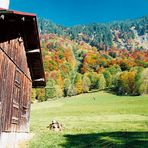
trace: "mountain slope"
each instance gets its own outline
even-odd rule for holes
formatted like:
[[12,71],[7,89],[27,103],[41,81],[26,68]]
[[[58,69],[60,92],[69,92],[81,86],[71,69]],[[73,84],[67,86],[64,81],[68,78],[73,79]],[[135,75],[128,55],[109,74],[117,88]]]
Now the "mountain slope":
[[91,46],[95,46],[99,49],[107,49],[112,46],[122,49],[134,50],[135,49],[148,49],[148,16],[147,16],[132,20],[120,21],[109,23],[96,23],[85,25],[79,25],[70,27],[66,27],[59,25],[55,24],[52,22],[48,20],[39,18],[38,20],[39,24],[40,31],[44,34],[47,33],[47,34],[52,33],[62,36],[66,36],[73,40],[79,41],[83,41],[91,45]]
[[[148,27],[147,25],[148,17],[144,17],[136,20],[130,20],[126,21],[116,22],[105,24],[98,24],[82,25],[71,27],[65,27],[57,25],[50,21],[42,19],[39,19],[40,29],[41,33],[42,49],[45,73],[47,82],[46,88],[41,90],[35,90],[34,98],[35,98],[41,101],[54,98],[61,97],[71,96],[96,90],[102,90],[106,89],[111,90],[120,95],[134,95],[147,94],[148,86],[147,80],[148,56]],[[108,49],[106,50],[100,50],[102,49]]]

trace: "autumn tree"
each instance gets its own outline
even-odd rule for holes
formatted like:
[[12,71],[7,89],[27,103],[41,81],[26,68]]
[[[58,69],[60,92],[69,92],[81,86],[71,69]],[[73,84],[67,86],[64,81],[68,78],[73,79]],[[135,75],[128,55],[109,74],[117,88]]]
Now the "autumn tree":
[[103,74],[98,74],[98,78],[96,88],[100,90],[104,90],[106,87],[106,81]]
[[110,71],[106,69],[103,73],[104,77],[106,81],[106,85],[108,88],[111,87],[112,83],[112,76],[110,72],[108,72]]
[[82,87],[83,83],[82,78],[82,74],[78,73],[77,73],[75,77],[74,84],[76,88],[77,94],[79,94],[83,92],[83,88]]
[[51,78],[52,79],[49,79],[46,85],[45,89],[46,95],[46,99],[49,99],[61,97],[64,95],[63,92],[63,91],[59,85],[57,85],[55,81]]
[[141,73],[135,70],[131,70],[133,71],[125,71],[121,73],[120,74],[118,77],[118,79],[116,79],[116,90],[118,94],[123,95],[139,95],[140,93],[141,83],[142,85]]
[[140,90],[140,94],[148,94],[148,68],[146,68],[141,74],[142,84],[141,82]]
[[43,102],[41,101],[46,101],[45,94],[45,89],[43,88],[37,88],[36,91],[36,100],[40,101]]
[[116,64],[117,65],[114,65],[108,68],[108,72],[109,71],[111,75],[115,75],[116,73],[121,72],[121,70],[120,66]]
[[82,86],[83,90],[84,94],[85,93],[89,92],[91,84],[91,82],[89,78],[86,74],[85,75],[84,73]]
[[64,81],[64,95],[65,97],[68,96],[68,91],[70,88],[71,82],[69,78],[66,78]]

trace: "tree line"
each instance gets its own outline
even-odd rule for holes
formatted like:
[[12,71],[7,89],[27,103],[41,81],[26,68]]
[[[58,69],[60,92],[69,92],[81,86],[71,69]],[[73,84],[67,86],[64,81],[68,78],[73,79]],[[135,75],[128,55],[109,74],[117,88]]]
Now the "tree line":
[[88,93],[92,91],[96,91],[105,90],[111,91],[119,95],[140,95],[148,93],[148,79],[147,75],[148,69],[148,55],[147,51],[141,51],[137,50],[131,51],[125,50],[127,49],[122,50],[112,47],[107,50],[99,50],[95,47],[88,44],[84,42],[76,42],[65,37],[60,37],[54,34],[47,34],[41,36],[43,44],[42,50],[43,56],[45,73],[47,82],[45,89],[33,89],[33,98],[41,101],[63,97],[72,96],[77,95],[83,93]]

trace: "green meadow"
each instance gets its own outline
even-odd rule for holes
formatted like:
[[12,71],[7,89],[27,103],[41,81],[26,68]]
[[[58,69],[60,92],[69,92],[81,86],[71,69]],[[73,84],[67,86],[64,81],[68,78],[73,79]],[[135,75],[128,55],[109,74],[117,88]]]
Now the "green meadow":
[[[31,118],[30,123],[30,129],[34,136],[33,137],[28,144],[30,148],[88,148],[116,147],[139,148],[148,148],[148,96],[119,96],[105,92],[96,92],[94,93],[84,94],[72,97],[69,97],[56,100],[37,103],[32,104]],[[50,131],[47,127],[53,119],[57,120],[64,125],[64,130],[59,132]]]

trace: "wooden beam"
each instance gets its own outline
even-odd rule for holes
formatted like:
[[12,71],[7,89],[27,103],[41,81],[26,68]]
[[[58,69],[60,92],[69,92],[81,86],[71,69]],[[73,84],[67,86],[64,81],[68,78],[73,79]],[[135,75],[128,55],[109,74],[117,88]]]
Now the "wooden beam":
[[27,52],[25,53],[40,53],[40,50],[39,49],[29,50],[27,48]]
[[38,82],[45,81],[45,79],[43,78],[39,78],[41,79],[36,79],[32,81]]

